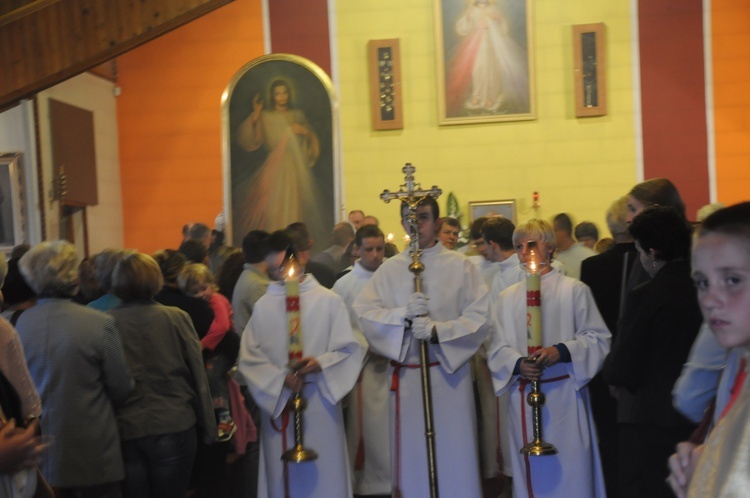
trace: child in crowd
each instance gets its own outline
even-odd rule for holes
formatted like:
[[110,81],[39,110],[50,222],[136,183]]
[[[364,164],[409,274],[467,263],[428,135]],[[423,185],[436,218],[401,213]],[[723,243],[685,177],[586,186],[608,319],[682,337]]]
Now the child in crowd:
[[750,442],[750,393],[745,378],[747,370],[746,361],[750,344],[750,201],[716,211],[704,220],[694,240],[692,255],[692,272],[704,318],[715,335],[719,345],[741,354],[740,366],[732,383],[731,394],[727,403],[720,407],[717,398],[717,411],[721,418],[704,445],[696,446],[690,443],[680,443],[676,454],[670,458],[670,485],[678,497],[725,497],[746,495],[750,480],[750,467],[746,456]]
[[201,338],[205,366],[215,410],[219,436],[218,441],[229,441],[237,429],[230,411],[230,402],[227,384],[227,374],[236,362],[239,346],[239,338],[234,332],[231,304],[226,297],[216,291],[215,278],[206,265],[198,263],[185,265],[177,279],[180,290],[186,295],[206,300],[214,313],[214,319],[206,335]]

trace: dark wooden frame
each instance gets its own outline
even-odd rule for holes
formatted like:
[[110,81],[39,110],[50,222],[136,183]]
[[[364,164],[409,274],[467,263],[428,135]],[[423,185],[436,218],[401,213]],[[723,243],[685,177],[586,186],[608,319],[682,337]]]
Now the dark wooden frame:
[[400,66],[400,48],[399,39],[383,39],[368,41],[368,54],[370,89],[370,99],[372,124],[373,130],[386,130],[403,129],[403,89]]
[[572,27],[573,35],[575,106],[576,117],[585,117],[602,116],[607,114],[606,83],[606,31],[604,23],[576,25]]

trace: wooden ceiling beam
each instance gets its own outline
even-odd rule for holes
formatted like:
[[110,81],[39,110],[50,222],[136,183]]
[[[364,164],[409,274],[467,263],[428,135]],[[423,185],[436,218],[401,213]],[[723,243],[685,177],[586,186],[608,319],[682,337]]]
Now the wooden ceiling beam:
[[19,101],[111,59],[233,1],[229,0],[36,0],[0,16],[0,110],[13,106]]

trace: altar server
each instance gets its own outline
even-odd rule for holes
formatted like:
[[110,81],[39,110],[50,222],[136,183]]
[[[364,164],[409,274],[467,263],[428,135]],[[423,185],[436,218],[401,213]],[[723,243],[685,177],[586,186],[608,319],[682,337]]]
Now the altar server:
[[[353,334],[345,304],[339,296],[321,286],[312,275],[306,274],[298,285],[298,305],[302,347],[302,356],[291,369],[290,362],[290,338],[288,332],[287,287],[282,280],[282,267],[279,262],[269,269],[273,279],[264,296],[258,300],[243,335],[239,361],[239,369],[262,412],[260,462],[258,496],[280,498],[287,496],[313,498],[340,498],[352,495],[344,432],[343,416],[340,401],[353,387],[360,370],[364,352]],[[304,444],[319,454],[317,460],[300,463],[283,463],[281,454],[294,446],[294,415],[288,404],[293,393],[300,392],[307,405],[304,411]]]
[[[606,496],[588,394],[587,384],[600,369],[610,347],[610,335],[587,286],[576,280],[561,275],[550,266],[550,258],[555,249],[555,236],[550,224],[542,220],[533,219],[515,228],[513,242],[522,263],[528,258],[530,242],[535,242],[544,258],[541,275],[542,348],[529,356],[530,362],[522,361],[527,353],[526,285],[522,281],[491,298],[490,313],[493,329],[489,351],[489,364],[497,394],[510,391],[510,429],[514,496],[554,497],[573,496],[580,498]],[[557,447],[557,455],[525,456],[520,453],[521,448],[532,439],[532,416],[526,398],[531,380],[540,380],[546,402],[542,411],[543,439]]]

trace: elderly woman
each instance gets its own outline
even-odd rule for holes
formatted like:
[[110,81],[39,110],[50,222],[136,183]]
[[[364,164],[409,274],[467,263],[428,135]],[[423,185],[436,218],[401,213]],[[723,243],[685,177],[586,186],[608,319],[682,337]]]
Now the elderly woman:
[[41,463],[42,473],[60,496],[119,496],[124,471],[115,417],[115,407],[126,400],[133,386],[114,320],[104,313],[72,303],[71,296],[78,291],[77,258],[75,249],[68,241],[43,242],[34,247],[20,259],[20,271],[39,298],[37,304],[24,312],[16,323],[30,372],[43,403],[44,415],[41,420],[42,432],[55,440]]
[[633,220],[629,229],[640,257],[640,263],[652,279],[636,287],[627,297],[619,328],[620,338],[605,365],[604,377],[607,382],[619,388],[618,402],[620,489],[625,497],[670,496],[666,481],[668,471],[665,463],[678,443],[688,438],[694,426],[673,408],[671,392],[701,325],[702,319],[690,270],[689,254],[691,241],[691,229],[681,212],[671,207],[661,206],[643,209]]
[[127,359],[136,382],[135,391],[126,404],[118,410],[117,421],[121,436],[125,471],[124,493],[127,498],[185,498],[197,447],[196,426],[200,429],[205,442],[210,443],[216,438],[217,432],[212,403],[202,359],[201,346],[188,314],[177,308],[162,305],[153,300],[163,283],[162,273],[156,261],[148,255],[137,253],[126,256],[116,267],[113,276],[113,293],[123,301],[122,305],[110,311],[114,317],[121,335]]

